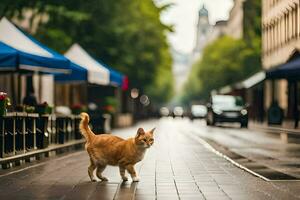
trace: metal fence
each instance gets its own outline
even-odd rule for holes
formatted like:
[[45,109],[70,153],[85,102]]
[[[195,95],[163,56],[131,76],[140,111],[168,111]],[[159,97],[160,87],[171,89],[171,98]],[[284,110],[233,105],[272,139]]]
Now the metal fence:
[[82,137],[79,130],[80,117],[76,115],[70,115],[66,116],[62,115],[41,115],[33,113],[28,113],[12,112],[14,113],[9,113],[5,116],[0,117],[0,159],[13,156],[25,154],[28,152],[35,151],[41,149],[46,149],[47,147],[66,143],[72,141],[81,139]]

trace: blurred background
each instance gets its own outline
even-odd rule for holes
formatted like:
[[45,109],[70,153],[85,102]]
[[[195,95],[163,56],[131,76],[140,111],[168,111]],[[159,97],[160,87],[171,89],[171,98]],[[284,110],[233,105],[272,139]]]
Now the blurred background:
[[[205,151],[203,146],[210,146],[251,171],[265,180],[300,180],[299,116],[300,104],[300,56],[300,5],[299,0],[105,0],[1,0],[0,5],[0,166],[4,169],[45,156],[73,147],[82,146],[85,142],[78,127],[81,112],[88,112],[91,117],[90,126],[96,134],[112,133],[122,136],[132,135],[139,125],[147,130],[157,126],[158,147],[156,158],[151,157],[150,165],[156,181],[157,163],[164,167],[167,161],[171,168],[161,168],[163,174],[170,169],[170,183],[175,185],[173,165],[181,172],[183,165],[191,163],[189,152],[205,156],[196,156],[198,164],[186,170],[199,172],[198,167],[208,163],[207,169],[216,169],[211,172],[232,184],[231,168],[218,174],[229,163],[215,163],[215,159]],[[254,179],[250,182],[236,182],[236,186],[250,186],[258,184],[258,188],[268,198],[278,195],[268,188],[264,191]],[[299,192],[297,183],[289,184],[289,190],[283,181],[283,187],[279,189],[271,182],[272,186],[283,192]],[[80,171],[85,163],[77,161]],[[184,153],[181,159],[177,159],[177,152]],[[160,157],[163,151],[169,156]],[[254,193],[247,189],[247,196]],[[281,199],[292,199],[286,196]],[[172,163],[174,159],[181,161]],[[243,179],[248,177],[237,175]]]
[[[161,116],[167,108],[170,116],[176,111],[182,110],[184,116],[195,117],[191,107],[206,109],[204,117],[208,119],[208,124],[225,121],[236,121],[248,127],[248,119],[254,124],[260,126],[277,125],[288,128],[298,128],[299,110],[298,63],[299,19],[298,2],[258,0],[249,1],[243,0],[191,0],[187,2],[176,0],[158,0],[132,1],[120,0],[111,2],[101,0],[81,1],[27,1],[17,0],[12,2],[3,0],[0,5],[1,23],[1,41],[20,54],[33,54],[23,64],[23,58],[17,58],[14,68],[8,68],[3,55],[0,77],[0,89],[13,106],[5,107],[6,111],[26,110],[26,106],[41,106],[46,104],[52,108],[51,113],[75,113],[74,109],[109,114],[113,125],[131,124],[138,119]],[[54,60],[43,58],[43,51],[61,57],[72,66],[53,64]],[[220,103],[224,108],[216,107],[213,98],[217,95],[231,95],[232,103],[228,98]],[[228,118],[224,112],[237,112]],[[62,69],[70,71],[62,73]]]

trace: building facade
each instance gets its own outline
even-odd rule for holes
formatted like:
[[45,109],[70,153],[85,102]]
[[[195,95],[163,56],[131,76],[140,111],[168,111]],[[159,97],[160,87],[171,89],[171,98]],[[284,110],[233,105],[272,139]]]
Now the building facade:
[[214,25],[210,35],[209,35],[208,39],[208,43],[210,43],[223,36],[226,35],[227,25],[227,21],[223,20],[221,21],[217,21],[215,25]]
[[181,91],[182,87],[187,79],[189,74],[191,70],[192,65],[190,63],[190,54],[186,54],[178,51],[173,48],[171,48],[171,53],[173,60],[173,64],[172,68],[173,72],[173,75],[175,79],[175,92],[178,93]]
[[243,4],[245,0],[234,0],[234,4],[230,12],[229,18],[227,22],[226,31],[226,35],[228,35],[236,39],[239,39],[243,37],[243,19],[244,15],[243,8]]
[[287,62],[294,52],[300,49],[300,26],[299,22],[300,18],[300,5],[299,0],[263,0],[262,24],[263,30],[263,65],[265,69],[267,69],[283,63]]
[[284,110],[284,115],[286,119],[293,119],[290,121],[295,121],[295,127],[298,127],[299,111],[299,78],[292,76],[294,75],[285,70],[285,65],[292,62],[300,58],[299,54],[300,46],[300,0],[262,0],[262,60],[263,68],[267,71],[275,71],[281,68],[285,74],[277,75],[276,77],[271,75],[265,83],[265,107],[267,108],[271,106],[274,102],[278,102],[279,106]]

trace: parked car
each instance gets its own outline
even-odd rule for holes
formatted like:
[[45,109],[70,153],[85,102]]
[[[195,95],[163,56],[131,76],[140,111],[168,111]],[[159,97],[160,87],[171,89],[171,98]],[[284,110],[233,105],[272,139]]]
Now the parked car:
[[242,98],[243,97],[238,96],[224,95],[215,95],[211,97],[210,101],[207,106],[208,111],[206,119],[207,123],[207,125],[215,125],[216,123],[223,122],[239,122],[241,125],[241,127],[247,127],[248,125],[248,112],[247,107],[244,102]]
[[168,108],[166,107],[161,107],[160,110],[160,114],[162,117],[166,117],[169,116],[170,112]]
[[191,120],[196,119],[200,119],[205,118],[207,114],[207,110],[206,106],[202,105],[192,105],[191,108],[190,118]]
[[173,117],[182,117],[183,119],[184,115],[184,109],[182,107],[178,106],[176,107],[174,107],[173,112]]

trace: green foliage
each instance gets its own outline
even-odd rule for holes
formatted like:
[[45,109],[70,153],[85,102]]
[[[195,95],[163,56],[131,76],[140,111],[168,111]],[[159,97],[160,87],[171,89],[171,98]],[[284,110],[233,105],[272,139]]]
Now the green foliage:
[[172,62],[166,37],[167,31],[172,31],[172,27],[162,24],[160,20],[160,14],[170,6],[157,7],[152,0],[116,0],[112,1],[100,0],[68,0],[64,1],[54,0],[45,1],[41,0],[14,0],[11,6],[10,1],[4,0],[0,7],[1,14],[11,17],[22,16],[24,9],[29,9],[34,10],[37,14],[45,14],[49,17],[46,23],[40,23],[35,36],[42,42],[61,53],[64,53],[74,42],[78,43],[92,55],[125,74],[128,75],[131,87],[135,87],[149,96],[152,101],[167,101],[173,93],[173,81],[171,75],[171,68]]
[[103,106],[108,106],[109,105],[115,107],[113,108],[117,108],[119,106],[119,102],[113,97],[109,96],[110,97],[107,97],[104,99]]
[[244,4],[243,39],[238,40],[225,36],[218,39],[206,47],[203,52],[202,59],[194,64],[187,83],[185,84],[181,100],[185,103],[195,100],[203,100],[207,99],[211,91],[227,85],[233,84],[250,76],[261,69],[261,0],[253,0],[249,1],[245,1]]
[[174,93],[173,88],[173,83],[174,83],[171,66],[170,63],[172,63],[172,59],[170,54],[167,48],[163,48],[161,54],[163,54],[164,59],[162,61],[162,66],[164,67],[160,67],[158,70],[157,76],[155,81],[154,84],[148,87],[147,90],[151,95],[152,93],[152,101],[160,103],[163,103],[169,100],[170,100]]
[[184,92],[186,91],[183,97],[183,101],[204,99],[208,98],[211,91],[230,84],[240,81],[244,79],[251,74],[257,71],[259,65],[252,65],[255,59],[255,55],[252,49],[247,48],[246,43],[242,40],[237,40],[227,36],[223,36],[210,44],[204,49],[202,59],[196,63],[193,67],[192,72],[190,76],[189,82],[185,86]]

